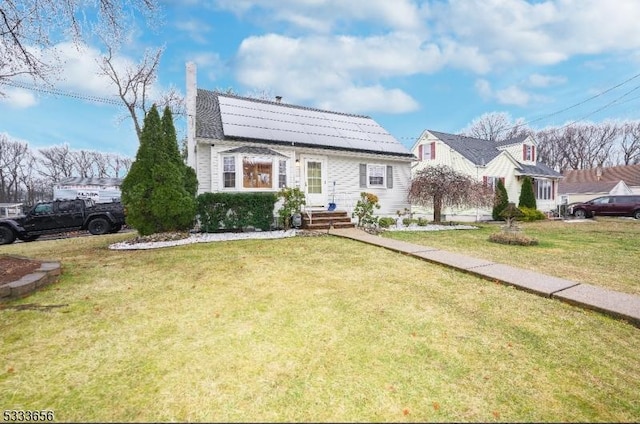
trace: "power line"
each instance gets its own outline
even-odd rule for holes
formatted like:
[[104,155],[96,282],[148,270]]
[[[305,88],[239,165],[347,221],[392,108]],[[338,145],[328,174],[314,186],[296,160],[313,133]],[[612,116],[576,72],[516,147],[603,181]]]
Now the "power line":
[[51,88],[39,87],[23,83],[4,80],[0,80],[0,84],[42,93],[78,99],[82,100],[119,106],[124,106],[121,100],[112,99],[95,96],[62,91],[57,89]]
[[[605,90],[590,97],[575,104],[560,110],[530,121],[525,122],[521,124],[513,126],[511,129],[513,129],[549,118],[572,109],[576,107],[580,106],[584,104],[618,88],[639,77],[640,77],[640,73],[637,74],[618,84]],[[587,117],[592,115],[604,109],[610,105],[609,103],[608,105],[593,112],[586,116]],[[574,122],[577,122],[585,118],[584,117]],[[623,97],[630,93],[627,93],[621,97]],[[633,91],[639,87],[636,87]]]

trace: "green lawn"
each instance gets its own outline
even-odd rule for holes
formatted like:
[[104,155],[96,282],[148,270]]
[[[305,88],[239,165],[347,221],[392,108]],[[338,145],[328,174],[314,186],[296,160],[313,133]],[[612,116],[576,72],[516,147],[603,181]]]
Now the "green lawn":
[[[0,248],[0,252],[62,261],[64,268],[60,281],[26,298],[3,305],[0,311],[0,403],[4,409],[53,410],[59,421],[295,421],[382,421],[386,422],[445,421],[585,421],[628,422],[640,420],[640,330],[624,322],[383,249],[330,236],[209,243],[147,251],[110,251],[107,246],[132,235],[113,235],[17,244]],[[18,310],[9,307],[27,303],[58,308]]]
[[570,223],[561,221],[542,221],[519,224],[526,235],[536,238],[540,244],[536,246],[508,246],[487,242],[489,234],[500,231],[500,224],[479,224],[480,230],[464,231],[409,232],[385,232],[384,236],[454,252],[463,253],[476,257],[532,270],[584,283],[596,285],[631,294],[640,295],[640,221],[631,219],[617,218],[599,218],[595,220],[583,220]]

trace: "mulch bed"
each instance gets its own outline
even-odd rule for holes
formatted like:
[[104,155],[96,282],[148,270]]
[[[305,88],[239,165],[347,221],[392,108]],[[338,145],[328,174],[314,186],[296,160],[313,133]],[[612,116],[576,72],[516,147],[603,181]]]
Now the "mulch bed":
[[25,258],[21,258],[10,256],[0,256],[0,285],[12,282],[18,280],[25,275],[29,274],[41,267],[41,262]]

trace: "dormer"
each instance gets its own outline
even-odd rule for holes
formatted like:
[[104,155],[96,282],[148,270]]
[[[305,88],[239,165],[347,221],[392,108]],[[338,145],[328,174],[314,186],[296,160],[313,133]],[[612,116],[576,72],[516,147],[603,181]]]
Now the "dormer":
[[528,162],[535,163],[536,161],[536,151],[535,146],[532,142],[531,143],[529,138],[528,137],[522,145],[522,161],[524,162]]

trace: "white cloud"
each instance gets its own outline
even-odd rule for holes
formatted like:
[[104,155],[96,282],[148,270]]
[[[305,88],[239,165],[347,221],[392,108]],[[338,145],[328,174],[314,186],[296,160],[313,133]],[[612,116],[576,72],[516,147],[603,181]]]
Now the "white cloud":
[[477,47],[480,53],[490,59],[494,65],[523,62],[531,64],[546,65],[558,63],[576,54],[597,54],[615,51],[635,50],[640,48],[640,28],[637,24],[637,18],[640,14],[640,2],[633,0],[602,1],[598,0],[551,0],[535,2],[520,0],[452,0],[445,4],[439,4],[432,15],[440,37],[449,36],[461,44]]
[[[59,80],[56,84],[56,88],[60,89],[73,91],[81,94],[108,97],[112,97],[114,93],[113,85],[106,76],[100,74],[97,62],[100,57],[100,53],[97,49],[82,45],[77,46],[73,43],[61,43],[55,46],[55,51],[57,55],[64,63],[62,72],[59,76]],[[115,57],[114,63],[120,63],[122,59]]]
[[0,95],[0,103],[6,104],[10,107],[18,109],[25,109],[36,105],[38,101],[34,93],[31,91],[25,89],[12,87],[4,85],[1,87],[4,93],[4,97]]
[[487,80],[483,79],[478,79],[475,83],[475,88],[478,93],[482,98],[486,100],[490,100],[493,96],[493,92],[490,84]]
[[501,104],[505,105],[526,106],[532,99],[531,95],[520,88],[514,85],[509,86],[503,89],[494,90],[486,79],[478,79],[475,83],[475,89],[482,98],[487,101],[496,101]]
[[200,44],[207,43],[209,40],[207,35],[211,30],[211,26],[204,22],[199,20],[193,19],[189,19],[191,20],[181,21],[179,20],[174,23],[175,27],[179,30],[187,33],[190,38],[194,41]]
[[534,87],[538,87],[542,88],[565,83],[566,79],[565,77],[548,75],[537,74],[533,74],[528,77],[527,82],[530,86]]
[[378,84],[374,86],[360,87],[348,87],[337,93],[322,97],[326,100],[320,100],[318,107],[330,110],[336,110],[354,113],[363,113],[365,114],[378,112],[391,113],[404,113],[414,111],[418,109],[419,105],[411,96],[399,89],[386,89]]
[[[360,92],[369,94],[384,91],[384,96],[375,95],[371,98],[396,99],[396,104],[387,103],[389,111],[414,109],[417,104],[407,96],[400,96],[401,90],[382,89],[382,81],[390,78],[436,71],[442,64],[442,54],[436,46],[430,45],[421,46],[419,39],[406,35],[394,34],[364,38],[342,36],[332,37],[321,36],[302,38],[293,38],[272,34],[247,38],[242,42],[235,62],[237,79],[248,87],[257,88],[267,87],[295,101],[303,100],[307,101],[325,97],[329,92],[334,97],[340,97],[341,93],[361,87]],[[370,103],[370,110],[379,107]]]
[[495,91],[495,97],[497,101],[501,104],[508,105],[525,106],[531,101],[531,96],[526,92],[520,88],[513,85],[503,89]]
[[228,10],[238,15],[244,15],[253,13],[262,20],[269,20],[286,23],[301,29],[322,32],[329,32],[341,23],[355,21],[376,22],[393,29],[400,30],[418,30],[422,25],[420,17],[422,11],[415,1],[407,0],[352,0],[346,1],[340,0],[217,0],[217,7]]

